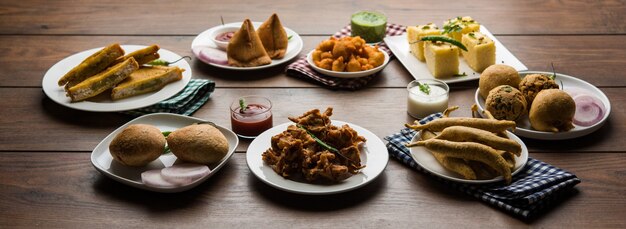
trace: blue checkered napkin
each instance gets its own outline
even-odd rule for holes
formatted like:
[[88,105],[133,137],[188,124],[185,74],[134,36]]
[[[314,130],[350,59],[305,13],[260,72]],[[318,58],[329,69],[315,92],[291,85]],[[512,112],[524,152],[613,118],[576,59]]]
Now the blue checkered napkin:
[[[528,161],[523,170],[513,177],[513,182],[507,186],[501,182],[489,184],[471,184],[459,183],[443,179],[428,172],[419,166],[410,155],[409,149],[404,146],[404,144],[410,142],[416,132],[410,128],[406,128],[397,133],[384,138],[388,141],[387,147],[390,154],[398,160],[412,168],[430,175],[434,177],[438,180],[460,191],[475,197],[489,204],[526,219],[534,216],[547,206],[562,193],[568,191],[581,181],[575,175],[561,169],[535,159],[529,157]],[[435,113],[419,121],[424,124],[435,119],[442,117],[441,113]]]
[[210,80],[196,79],[191,79],[182,91],[168,99],[162,101],[151,106],[133,110],[121,112],[134,116],[139,116],[152,113],[172,113],[186,115],[191,115],[203,105],[208,100],[210,95],[215,90],[215,82]]
[[[293,77],[311,80],[318,82],[328,87],[336,89],[343,89],[354,90],[359,89],[367,85],[377,74],[358,78],[341,78],[323,75],[324,74],[319,73],[312,68],[307,61],[305,55],[286,67],[286,74]],[[406,30],[406,26],[390,23],[387,26],[386,34],[389,36],[394,36],[403,34]],[[347,25],[339,31],[334,34],[332,37],[339,38],[351,35],[351,26]],[[383,41],[377,45],[379,45],[379,49],[388,53],[391,59],[394,55]]]

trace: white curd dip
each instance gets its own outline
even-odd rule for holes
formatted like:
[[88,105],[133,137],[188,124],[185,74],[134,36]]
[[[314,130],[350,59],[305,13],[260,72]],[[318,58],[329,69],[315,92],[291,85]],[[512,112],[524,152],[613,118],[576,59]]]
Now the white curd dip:
[[[423,118],[431,114],[438,112],[443,112],[448,106],[448,97],[449,88],[444,82],[437,80],[415,80],[408,85],[407,90],[408,88],[407,110],[408,114],[415,118]],[[427,84],[430,90],[428,94],[421,90],[420,89],[419,84]]]

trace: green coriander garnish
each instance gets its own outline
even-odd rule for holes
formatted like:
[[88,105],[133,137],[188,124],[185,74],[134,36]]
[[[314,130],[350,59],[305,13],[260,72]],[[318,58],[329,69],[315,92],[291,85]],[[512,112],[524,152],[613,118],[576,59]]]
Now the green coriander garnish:
[[165,131],[161,133],[163,134],[163,136],[167,138],[170,133],[171,135],[171,131]]
[[422,83],[418,85],[418,86],[420,90],[421,91],[426,94],[429,95],[430,91],[430,86],[428,84]]
[[247,107],[245,100],[242,98],[240,98],[239,101],[240,109],[240,113],[243,113]]
[[288,38],[289,41],[293,36],[294,35],[289,35]]
[[430,29],[430,26],[426,25],[421,28],[425,30],[426,29]]

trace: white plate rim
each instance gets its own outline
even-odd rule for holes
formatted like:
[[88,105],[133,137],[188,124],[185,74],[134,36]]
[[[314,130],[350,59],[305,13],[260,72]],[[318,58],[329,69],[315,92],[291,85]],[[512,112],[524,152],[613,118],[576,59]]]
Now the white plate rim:
[[[149,106],[169,98],[184,89],[191,79],[192,75],[192,70],[188,62],[184,59],[169,66],[177,66],[185,70],[182,74],[183,78],[178,81],[170,83],[158,91],[131,97],[115,101],[111,100],[106,103],[89,101],[71,102],[71,99],[65,95],[64,88],[58,85],[57,81],[66,73],[81,62],[88,56],[102,49],[104,47],[99,47],[76,53],[69,56],[59,61],[49,68],[42,80],[42,87],[46,96],[55,102],[66,107],[79,110],[97,112],[113,112],[131,110]],[[158,52],[162,59],[170,61],[179,60],[181,56],[173,52],[166,49],[160,48]],[[121,45],[126,54],[136,50],[147,47],[144,45]]]
[[[567,81],[573,81],[577,82],[577,86],[587,90],[593,93],[604,103],[606,110],[603,118],[597,123],[591,126],[585,127],[574,124],[575,128],[569,131],[561,132],[551,132],[539,131],[522,127],[516,127],[515,134],[523,137],[542,140],[561,140],[577,138],[587,135],[594,132],[603,126],[608,119],[611,111],[611,104],[608,98],[600,89],[585,81],[575,77],[560,73],[556,73],[557,76],[556,81],[563,77]],[[479,94],[479,89],[476,89],[474,98],[481,115],[484,108],[484,100]],[[519,73],[522,78],[530,74],[541,74],[552,75],[552,72],[534,71],[521,71]],[[562,87],[566,87],[565,82]],[[579,86],[584,84],[584,87]]]
[[328,70],[319,67],[315,65],[312,59],[312,52],[315,50],[311,50],[306,57],[307,63],[316,71],[324,75],[340,78],[358,78],[367,76],[372,75],[382,70],[390,61],[390,57],[386,51],[380,50],[383,54],[385,58],[383,64],[375,68],[369,70],[356,72],[340,72]]
[[[415,79],[436,79],[441,80],[447,83],[455,83],[475,80],[479,78],[480,74],[472,70],[460,56],[460,72],[466,72],[467,76],[455,77],[441,79],[433,77],[429,70],[425,68],[425,72],[416,70],[412,65],[421,64],[425,65],[425,63],[418,60],[411,54],[406,39],[406,32],[401,35],[393,36],[388,36],[384,38],[384,41],[392,52],[394,53],[396,57],[413,77]],[[481,25],[480,28],[480,32],[484,34],[494,41],[496,48],[496,64],[502,64],[502,61],[520,71],[527,70],[527,67],[506,48],[485,26]]]
[[[283,26],[288,36],[292,36],[289,41],[287,51],[285,55],[282,59],[272,60],[271,64],[253,67],[236,67],[212,63],[201,58],[199,54],[201,49],[204,47],[208,47],[218,49],[217,45],[212,40],[210,36],[217,28],[224,26],[241,26],[243,22],[236,22],[215,26],[204,31],[197,35],[192,42],[191,47],[192,53],[202,62],[215,67],[232,70],[247,71],[263,69],[273,67],[289,61],[298,56],[303,47],[303,41],[299,34],[292,30]],[[263,22],[252,22],[256,30]]]
[[336,184],[326,185],[303,183],[298,182],[287,179],[279,175],[270,167],[263,162],[261,156],[263,152],[269,148],[271,137],[286,130],[289,125],[295,124],[291,122],[278,125],[264,132],[252,141],[248,148],[246,155],[246,161],[249,168],[255,176],[263,182],[275,188],[285,191],[298,194],[315,195],[324,195],[340,193],[350,191],[361,187],[368,184],[382,174],[388,163],[389,157],[387,149],[381,139],[370,131],[364,128],[354,124],[337,120],[331,120],[333,125],[340,125],[347,124],[359,134],[367,139],[365,143],[366,150],[363,150],[367,158],[366,167],[356,174],[342,182]]
[[[460,175],[446,169],[438,163],[432,154],[423,146],[409,147],[411,156],[419,166],[423,168],[427,171],[435,175],[448,180],[462,183],[477,184],[482,184],[498,182],[503,180],[503,176],[499,176],[492,179],[482,180],[470,180],[462,178]],[[521,139],[512,133],[508,131],[507,132],[508,137],[520,143],[522,150],[521,155],[516,157],[516,164],[511,176],[513,176],[522,171],[528,161],[529,153],[527,148]],[[421,132],[419,130],[411,140],[411,142],[417,141],[421,137]]]
[[[172,123],[177,122],[186,123],[190,124],[200,122],[206,122],[206,120],[182,115],[167,113],[153,113],[136,118],[119,127],[102,140],[94,149],[91,154],[91,162],[94,168],[106,176],[116,181],[133,187],[156,192],[169,193],[174,193],[188,190],[202,183],[217,173],[232,157],[239,143],[237,135],[229,129],[217,124],[214,125],[224,134],[229,141],[229,151],[219,164],[212,168],[210,174],[190,184],[184,186],[169,188],[159,188],[144,185],[140,180],[132,180],[110,171],[98,161],[100,157],[106,157],[107,160],[112,160],[108,147],[113,138],[120,132],[129,125],[134,124],[149,124],[153,125],[166,124],[168,123],[158,123],[159,121],[168,120]],[[162,155],[155,161],[166,160],[170,162],[177,159],[172,153]],[[162,168],[162,166],[155,166],[147,165],[149,166],[134,168],[143,171],[154,169]],[[180,128],[185,126],[183,125],[177,127]],[[160,131],[169,131],[163,129]]]

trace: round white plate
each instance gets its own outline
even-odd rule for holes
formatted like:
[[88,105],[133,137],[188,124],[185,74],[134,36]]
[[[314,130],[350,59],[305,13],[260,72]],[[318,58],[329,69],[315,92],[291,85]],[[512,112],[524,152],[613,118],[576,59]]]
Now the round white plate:
[[[465,183],[480,184],[497,182],[503,180],[503,176],[499,176],[492,179],[484,180],[471,180],[465,179],[460,175],[444,168],[435,158],[429,150],[421,146],[409,148],[412,157],[416,162],[416,163],[429,172],[445,179],[457,182]],[[518,142],[522,148],[521,156],[516,156],[515,160],[516,164],[511,174],[514,175],[520,172],[528,161],[528,150],[526,146],[522,141],[522,140],[510,132],[507,131],[508,137]],[[421,131],[415,135],[411,141],[412,143],[421,139]]]
[[[568,87],[584,89],[592,93],[600,99],[604,105],[606,109],[604,116],[601,121],[591,126],[586,126],[573,125],[576,127],[568,131],[555,133],[551,132],[539,131],[532,129],[527,115],[521,118],[517,123],[517,127],[515,131],[515,134],[523,137],[546,140],[556,140],[576,138],[592,133],[601,127],[609,117],[611,109],[611,105],[607,96],[599,89],[593,85],[587,82],[571,76],[558,73],[555,79],[560,88],[562,83],[564,90],[567,91]],[[479,110],[481,115],[485,105],[485,100],[479,95],[479,91],[477,88],[475,95],[475,103],[478,104]],[[550,75],[554,74],[550,72],[532,71],[520,72],[520,76],[523,77],[530,74],[543,74]]]
[[[192,71],[190,65],[183,59],[170,66],[177,66],[185,70],[182,74],[183,78],[178,81],[170,83],[158,91],[122,99],[115,101],[111,100],[109,96],[100,95],[84,101],[78,102],[71,102],[71,98],[67,97],[64,88],[57,83],[60,78],[92,54],[104,48],[100,47],[81,52],[70,56],[58,62],[49,69],[43,77],[42,86],[45,94],[51,99],[57,103],[67,107],[79,110],[98,112],[110,112],[131,110],[152,105],[169,98],[184,89],[192,77]],[[162,48],[158,51],[161,59],[168,61],[175,61],[182,57],[168,50]],[[125,52],[128,53],[147,47],[142,45],[121,45]]]
[[285,123],[274,127],[264,132],[253,140],[247,151],[246,158],[248,166],[254,175],[270,186],[289,192],[301,194],[319,195],[339,193],[349,191],[364,186],[373,180],[382,173],[386,166],[389,158],[387,150],[383,142],[373,133],[359,126],[342,121],[332,120],[333,125],[340,126],[346,123],[359,134],[367,139],[365,143],[361,148],[361,156],[362,164],[367,165],[360,172],[343,181],[332,184],[315,184],[299,182],[287,179],[279,175],[269,166],[262,161],[262,153],[271,147],[271,137],[285,131],[289,125],[293,125],[295,123]]
[[[196,36],[192,42],[191,49],[195,56],[203,62],[210,65],[220,68],[234,70],[255,70],[267,68],[282,64],[296,57],[301,51],[303,47],[303,42],[301,38],[297,33],[290,29],[284,26],[284,28],[288,36],[292,36],[291,37],[288,42],[288,47],[285,56],[281,59],[272,60],[272,62],[268,65],[259,66],[253,67],[235,67],[226,65],[216,64],[209,61],[205,59],[200,55],[200,51],[204,48],[213,48],[218,49],[217,45],[212,41],[211,35],[213,31],[221,27],[222,25],[213,27],[203,32]],[[223,26],[241,26],[242,22],[237,22],[233,23],[229,23],[224,25]],[[253,26],[257,29],[263,22],[253,22]]]
[[356,72],[343,72],[333,71],[325,69],[319,67],[313,62],[312,55],[313,50],[307,54],[307,61],[310,66],[316,71],[325,75],[341,78],[357,78],[371,75],[376,73],[382,70],[388,63],[390,59],[389,55],[385,51],[379,50],[384,54],[385,58],[383,64],[375,68],[369,70]]
[[151,191],[167,193],[181,192],[192,188],[200,184],[219,171],[227,162],[233,154],[239,142],[238,137],[230,130],[217,124],[216,126],[224,135],[228,141],[229,145],[229,150],[226,156],[219,162],[215,164],[208,165],[211,171],[210,174],[188,185],[179,187],[167,188],[159,188],[143,185],[141,177],[141,173],[148,170],[159,169],[171,166],[176,163],[177,157],[170,153],[162,155],[154,161],[143,167],[132,167],[123,165],[113,160],[109,150],[109,146],[113,138],[120,132],[129,125],[134,124],[149,124],[158,128],[162,131],[172,131],[195,123],[206,122],[205,120],[187,116],[165,113],[158,113],[141,116],[125,124],[114,131],[105,138],[96,146],[91,155],[91,162],[94,167],[103,174],[117,181],[130,186]]

